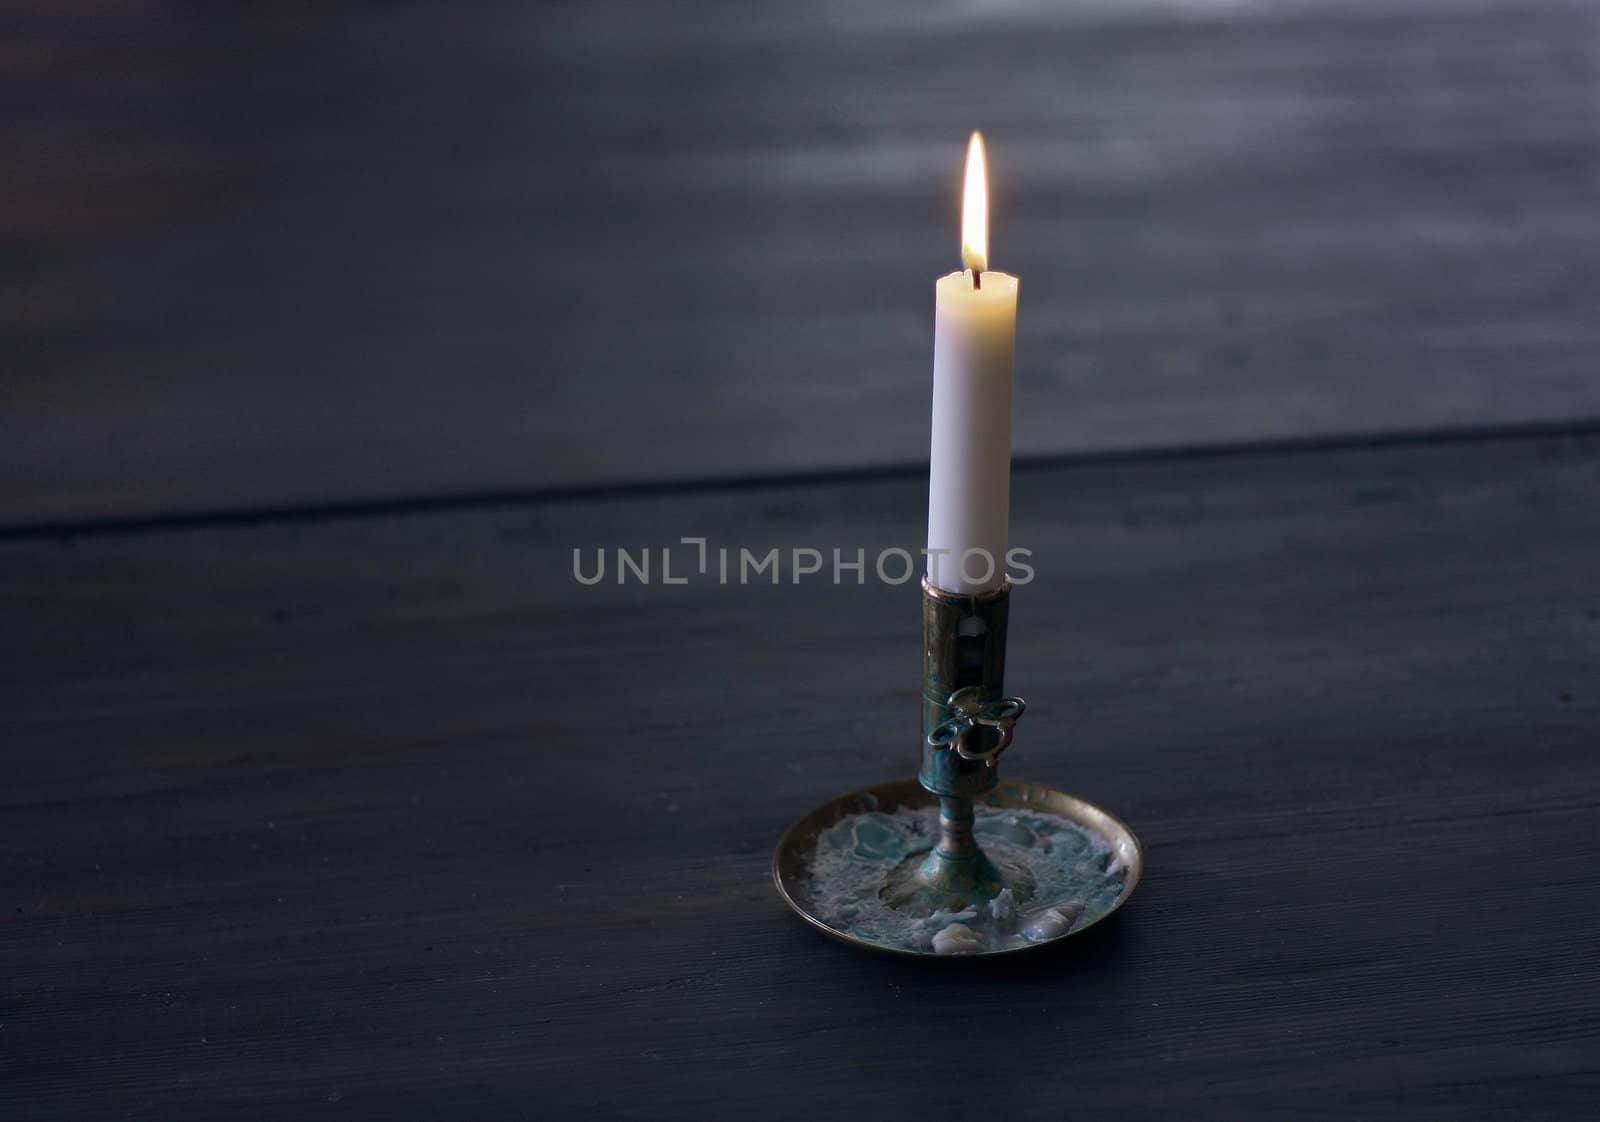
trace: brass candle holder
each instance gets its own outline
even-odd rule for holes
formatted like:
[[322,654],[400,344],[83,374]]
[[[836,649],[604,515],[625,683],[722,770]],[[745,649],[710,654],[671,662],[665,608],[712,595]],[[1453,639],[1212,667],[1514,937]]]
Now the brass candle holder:
[[786,831],[773,856],[773,878],[782,897],[802,917],[828,935],[852,945],[899,954],[930,956],[941,953],[932,947],[914,947],[840,923],[819,908],[814,876],[819,839],[835,825],[860,814],[938,809],[937,831],[922,851],[911,853],[885,872],[878,895],[883,903],[913,923],[922,917],[960,914],[985,908],[1000,897],[1024,910],[1035,899],[1035,877],[1026,863],[986,853],[974,825],[978,807],[1053,815],[1087,831],[1105,843],[1107,876],[1120,874],[1121,886],[1113,901],[1098,912],[1038,926],[1022,945],[971,950],[969,956],[1013,953],[1055,943],[1088,929],[1120,908],[1137,886],[1143,871],[1143,850],[1133,832],[1113,815],[1080,797],[1043,784],[1000,779],[998,758],[1010,745],[1026,704],[1019,698],[1005,696],[1003,686],[1011,586],[973,595],[940,590],[923,580],[923,651],[924,655],[921,765],[916,779],[891,782],[840,796],[811,811]]

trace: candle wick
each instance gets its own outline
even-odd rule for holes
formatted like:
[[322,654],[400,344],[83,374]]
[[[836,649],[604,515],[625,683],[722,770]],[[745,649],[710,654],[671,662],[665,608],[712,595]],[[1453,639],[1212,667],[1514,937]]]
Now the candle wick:
[[981,290],[981,270],[975,267],[971,270],[974,291]]

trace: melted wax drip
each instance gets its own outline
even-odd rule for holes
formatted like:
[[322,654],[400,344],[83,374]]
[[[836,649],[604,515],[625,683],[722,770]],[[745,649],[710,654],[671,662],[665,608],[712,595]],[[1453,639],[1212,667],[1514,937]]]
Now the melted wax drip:
[[1098,919],[1111,910],[1122,890],[1124,867],[1105,838],[1069,820],[1041,811],[976,807],[975,833],[990,856],[1023,865],[1033,876],[1037,889],[1023,906],[1008,888],[983,905],[919,916],[893,910],[879,897],[890,871],[912,855],[929,851],[937,837],[937,813],[932,808],[866,812],[843,818],[819,836],[811,867],[813,897],[817,913],[833,929],[898,949],[957,954],[1011,949],[1050,939]]

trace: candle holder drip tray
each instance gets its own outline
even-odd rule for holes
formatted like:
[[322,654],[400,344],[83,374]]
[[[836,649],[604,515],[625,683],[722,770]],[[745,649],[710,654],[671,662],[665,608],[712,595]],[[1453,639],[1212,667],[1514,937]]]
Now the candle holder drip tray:
[[924,665],[922,762],[918,777],[873,786],[832,799],[798,820],[781,839],[773,858],[773,877],[779,892],[797,913],[824,933],[849,945],[912,956],[993,956],[1050,945],[1089,929],[1121,908],[1142,879],[1144,856],[1139,841],[1123,821],[1077,795],[1035,782],[999,779],[998,758],[1011,744],[1026,705],[1002,690],[1010,586],[975,594],[950,593],[923,582]]

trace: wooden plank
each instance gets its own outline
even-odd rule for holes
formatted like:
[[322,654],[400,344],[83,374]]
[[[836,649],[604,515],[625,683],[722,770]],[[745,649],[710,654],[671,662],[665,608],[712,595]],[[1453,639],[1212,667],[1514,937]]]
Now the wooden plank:
[[1019,474],[1014,540],[1035,550],[1036,580],[1015,592],[1010,685],[1031,702],[1007,771],[1069,786],[1125,814],[1148,845],[1150,879],[1110,929],[1069,952],[1006,968],[950,971],[859,956],[811,934],[782,907],[766,878],[771,845],[791,819],[836,791],[909,772],[915,762],[917,597],[913,586],[575,584],[571,549],[666,547],[686,534],[749,549],[915,546],[924,483],[912,478],[350,519],[0,543],[0,835],[7,839],[0,874],[0,1114],[33,1118],[299,1116],[336,1108],[341,1117],[946,1117],[987,1111],[1023,1119],[1206,1112],[1269,1117],[1572,1118],[1590,1112],[1600,1031],[1600,875],[1592,858],[1600,793],[1600,437],[1577,437],[1090,465]]
[[5,16],[6,174],[0,181],[4,434],[0,447],[0,523],[904,463],[926,458],[932,279],[955,265],[957,180],[966,128],[989,130],[996,188],[995,262],[1023,276],[1017,440],[1024,455],[1596,417],[1600,238],[1590,173],[1600,155],[1593,7],[1571,0],[1413,5],[1012,4],[979,14],[918,4],[783,4],[776,12],[701,3],[296,8],[292,11],[144,7],[84,13],[26,4]]

